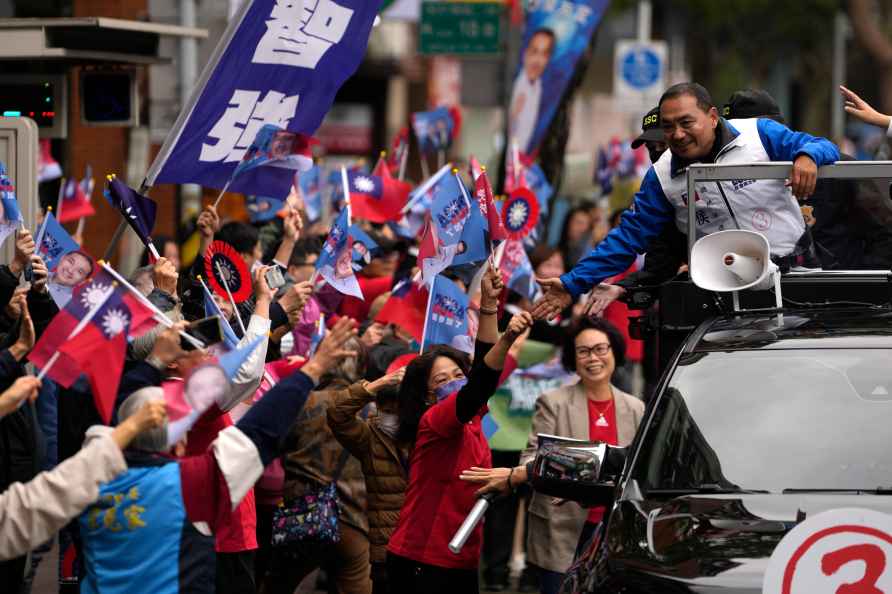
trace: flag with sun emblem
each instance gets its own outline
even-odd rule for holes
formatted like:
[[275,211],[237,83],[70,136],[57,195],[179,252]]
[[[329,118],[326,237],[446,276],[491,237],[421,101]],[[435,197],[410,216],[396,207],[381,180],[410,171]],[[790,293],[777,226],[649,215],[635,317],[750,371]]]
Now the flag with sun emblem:
[[148,245],[151,241],[151,235],[154,227],[157,207],[155,202],[137,192],[120,181],[115,176],[110,176],[104,195],[110,204],[119,211],[131,228],[136,232],[143,244]]
[[350,194],[352,217],[377,223],[397,222],[403,217],[401,210],[406,203],[411,189],[410,184],[392,178],[386,167],[375,168],[382,175],[370,174],[359,172],[348,172],[348,182]]
[[[90,382],[96,407],[106,424],[110,421],[122,373],[128,339],[138,337],[155,326],[152,312],[124,287],[116,284],[111,276],[102,269],[92,280],[77,290],[66,307],[55,316],[28,358],[39,368],[44,366],[56,351],[60,354],[59,359],[46,375],[65,387],[70,387],[81,373],[86,374]],[[88,323],[79,332],[73,333],[81,321],[95,309]]]
[[529,235],[536,226],[539,216],[539,205],[536,197],[528,188],[522,187],[514,190],[503,205],[502,220],[509,238],[516,240],[522,240]]

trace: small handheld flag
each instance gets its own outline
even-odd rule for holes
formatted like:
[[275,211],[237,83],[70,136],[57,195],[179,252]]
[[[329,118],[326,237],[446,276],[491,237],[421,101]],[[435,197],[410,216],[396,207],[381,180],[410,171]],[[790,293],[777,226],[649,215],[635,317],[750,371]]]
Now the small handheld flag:
[[87,194],[85,193],[83,184],[72,178],[66,181],[62,193],[62,198],[58,214],[58,222],[65,223],[77,220],[95,214],[95,210],[91,203]]
[[[452,346],[465,352],[469,352],[468,337],[468,296],[452,281],[442,276],[437,276],[431,289],[422,342],[422,353],[427,346],[439,344],[444,344]],[[473,352],[473,344],[469,351]]]
[[120,212],[122,216],[131,228],[136,232],[140,239],[156,259],[160,257],[152,243],[151,236],[155,223],[157,207],[154,201],[140,194],[120,181],[113,175],[109,175],[106,189],[104,194],[109,203]]

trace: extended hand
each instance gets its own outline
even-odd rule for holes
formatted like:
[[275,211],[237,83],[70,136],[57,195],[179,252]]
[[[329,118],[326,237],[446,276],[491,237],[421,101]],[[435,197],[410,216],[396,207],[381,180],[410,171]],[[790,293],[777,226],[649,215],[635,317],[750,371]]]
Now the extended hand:
[[845,104],[844,108],[847,113],[866,123],[884,128],[888,128],[892,117],[878,112],[874,108],[855,93],[844,86],[840,86],[839,88],[842,95],[845,100]]
[[599,317],[610,304],[625,294],[625,289],[619,286],[602,283],[593,288],[590,294],[585,310],[585,314],[592,317]]
[[487,493],[507,494],[511,490],[508,484],[508,478],[511,473],[511,468],[485,468],[474,467],[462,471],[459,478],[464,481],[483,485],[476,493],[477,496]]
[[357,335],[356,322],[350,318],[340,318],[322,341],[313,356],[301,370],[317,383],[323,374],[331,369],[343,358],[358,355],[355,351],[344,349],[346,342]]
[[371,394],[376,395],[381,390],[387,387],[394,386],[399,386],[403,379],[405,374],[405,367],[403,367],[379,378],[369,383],[366,388]]
[[786,185],[790,187],[795,197],[800,200],[804,200],[813,194],[817,179],[817,166],[810,156],[802,154],[797,157],[794,161],[791,172],[791,176]]
[[572,303],[572,298],[563,285],[560,278],[556,278],[536,279],[544,291],[543,297],[535,303],[532,312],[533,317],[537,319],[551,319],[553,318]]

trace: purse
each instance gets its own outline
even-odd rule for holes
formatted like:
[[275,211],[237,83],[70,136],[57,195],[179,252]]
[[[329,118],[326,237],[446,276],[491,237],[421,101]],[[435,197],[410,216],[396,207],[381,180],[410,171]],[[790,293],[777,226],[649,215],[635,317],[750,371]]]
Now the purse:
[[272,546],[285,546],[297,542],[311,542],[319,544],[336,544],[339,540],[339,506],[336,485],[350,454],[345,449],[340,456],[332,482],[315,490],[309,490],[286,504],[286,502],[281,502],[274,512],[272,523]]

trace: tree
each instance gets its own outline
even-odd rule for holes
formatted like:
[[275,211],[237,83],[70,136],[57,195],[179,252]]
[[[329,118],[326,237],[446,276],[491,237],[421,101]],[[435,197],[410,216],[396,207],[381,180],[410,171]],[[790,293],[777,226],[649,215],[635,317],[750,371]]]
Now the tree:
[[888,33],[892,28],[892,8],[886,2],[880,3],[870,0],[849,0],[849,14],[855,39],[860,46],[865,50],[875,63],[879,90],[879,100],[881,111],[887,113],[892,112],[892,42]]

